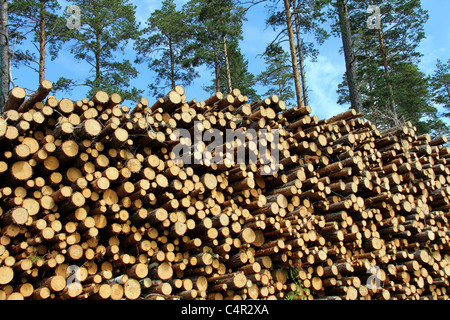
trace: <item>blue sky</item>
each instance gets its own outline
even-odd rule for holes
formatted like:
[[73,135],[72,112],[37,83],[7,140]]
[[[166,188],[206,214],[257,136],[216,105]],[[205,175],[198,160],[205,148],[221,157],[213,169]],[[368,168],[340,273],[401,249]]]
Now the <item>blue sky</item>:
[[[336,89],[341,80],[345,70],[344,58],[340,51],[342,43],[340,38],[331,37],[319,48],[320,52],[317,62],[306,61],[306,74],[308,87],[310,91],[310,103],[313,115],[318,115],[321,119],[330,117],[346,110],[347,106],[341,106],[336,103],[337,99]],[[448,14],[450,10],[450,0],[422,0],[423,9],[427,9],[430,16],[425,28],[427,38],[422,42],[420,49],[423,55],[420,67],[424,73],[429,74],[433,72],[438,58],[445,61],[450,60],[450,28],[448,24]],[[250,9],[247,16],[248,20],[244,22],[244,38],[241,44],[241,50],[248,61],[249,71],[256,75],[264,70],[263,60],[257,56],[265,50],[267,44],[271,42],[277,33],[265,27],[265,20],[268,12],[263,3]],[[47,59],[47,79],[54,82],[61,76],[68,78],[83,79],[89,74],[90,68],[87,64],[75,61],[66,48],[59,53],[57,60],[51,61]],[[205,99],[210,95],[202,89],[205,85],[209,85],[213,74],[208,70],[200,70],[201,77],[196,79],[193,85],[185,88],[188,100],[195,98],[199,100]],[[37,88],[38,75],[26,68],[12,69],[15,85],[33,90]],[[153,0],[132,1],[137,7],[137,19],[144,25],[151,12],[160,7],[161,2]],[[133,81],[133,85],[141,89],[146,89],[148,84],[154,81],[154,76],[144,64],[136,66],[141,74]],[[88,88],[79,88],[71,94],[57,94],[57,99],[66,97],[76,100],[84,98]],[[134,53],[130,50],[125,56],[134,61]],[[147,92],[143,94],[151,101],[156,99]],[[262,94],[266,91],[265,88],[257,87],[258,93]],[[176,1],[179,8],[187,1],[181,0]],[[59,1],[63,9],[67,5],[67,1]],[[122,59],[119,53],[117,58]]]

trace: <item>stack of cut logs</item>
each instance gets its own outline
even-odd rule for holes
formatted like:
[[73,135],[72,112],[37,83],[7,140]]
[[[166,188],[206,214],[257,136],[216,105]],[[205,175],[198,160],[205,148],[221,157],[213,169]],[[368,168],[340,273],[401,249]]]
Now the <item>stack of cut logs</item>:
[[[0,299],[348,299],[448,299],[450,295],[450,150],[445,137],[417,136],[412,124],[382,131],[351,109],[324,121],[312,116],[310,107],[290,108],[275,95],[252,104],[237,88],[228,94],[217,93],[205,100],[187,100],[183,88],[179,86],[152,104],[143,97],[134,108],[123,107],[120,95],[99,91],[92,98],[75,101],[50,96],[52,83],[44,80],[36,92],[28,96],[18,86],[11,91],[0,120]],[[179,135],[177,129],[184,129],[194,135],[230,130],[265,135],[272,144],[278,131],[278,167],[274,162],[274,148],[259,154],[258,162],[213,162],[211,157],[222,154],[210,149],[211,138],[196,143]],[[224,144],[234,155],[242,144],[250,152],[259,153],[252,138],[247,135],[247,139]],[[175,148],[182,145],[193,161],[179,161],[174,155]]]

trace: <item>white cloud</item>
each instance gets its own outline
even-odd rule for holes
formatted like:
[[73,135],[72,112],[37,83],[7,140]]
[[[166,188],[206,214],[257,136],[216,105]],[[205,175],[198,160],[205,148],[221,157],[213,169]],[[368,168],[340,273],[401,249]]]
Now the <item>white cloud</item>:
[[161,1],[153,0],[141,0],[139,1],[133,1],[137,8],[136,9],[136,20],[142,25],[140,26],[145,26],[145,23],[148,19],[151,13],[157,9],[161,6]]
[[329,56],[320,55],[318,58],[316,63],[308,63],[306,70],[307,85],[309,89],[309,103],[312,109],[312,115],[316,115],[321,119],[327,118],[345,111],[347,107],[339,105],[337,103],[338,96],[336,92],[338,85],[342,80],[342,76],[345,71],[345,64],[340,61],[332,61]]

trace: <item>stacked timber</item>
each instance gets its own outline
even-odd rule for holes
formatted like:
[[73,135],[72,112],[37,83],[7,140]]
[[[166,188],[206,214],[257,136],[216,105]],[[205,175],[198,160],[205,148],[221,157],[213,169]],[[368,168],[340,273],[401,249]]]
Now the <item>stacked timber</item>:
[[[445,137],[418,136],[412,124],[382,131],[353,110],[323,120],[311,115],[311,107],[289,108],[276,95],[251,103],[237,88],[228,94],[218,92],[205,100],[187,100],[184,89],[179,86],[151,104],[143,97],[132,110],[122,104],[121,95],[99,91],[93,97],[75,101],[49,96],[52,84],[45,80],[36,92],[27,98],[23,89],[13,88],[0,119],[0,299],[330,299],[448,299],[450,290],[450,177],[450,150]],[[245,134],[245,139],[223,142],[223,148],[205,137],[220,133],[224,137],[231,132]],[[254,135],[277,147],[260,150]],[[239,161],[242,146],[247,156],[256,155],[258,161]],[[231,154],[234,161],[214,161],[215,156],[225,158]]]

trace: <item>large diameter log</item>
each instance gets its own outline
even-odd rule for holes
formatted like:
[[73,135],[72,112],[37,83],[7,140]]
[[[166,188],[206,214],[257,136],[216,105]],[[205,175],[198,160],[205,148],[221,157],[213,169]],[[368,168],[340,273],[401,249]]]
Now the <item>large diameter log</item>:
[[25,208],[21,207],[17,207],[12,209],[11,209],[2,215],[0,218],[4,223],[8,224],[21,225],[25,224],[28,220],[29,215],[27,210]]
[[134,300],[138,299],[141,293],[141,286],[138,280],[134,279],[130,279],[125,283],[124,288],[124,294],[127,299]]
[[8,164],[6,162],[2,161],[0,161],[0,177],[3,173],[7,172],[8,168]]
[[[109,108],[111,108],[115,106],[120,104],[122,102],[122,98],[120,94],[116,93],[114,93],[110,95],[109,100],[106,106]],[[141,98],[139,103],[140,103],[143,105],[148,106],[148,100],[145,98]]]
[[[171,90],[163,99],[164,103],[163,101],[162,107],[165,112],[169,112],[175,108],[182,103],[182,97],[179,93],[174,90]],[[153,108],[156,106],[152,106],[152,112],[154,110]],[[158,105],[155,109],[159,107]]]
[[86,199],[82,193],[80,192],[75,192],[66,200],[65,200],[58,204],[58,205],[60,209],[59,210],[63,212],[67,212],[82,207],[86,203]]
[[68,140],[64,142],[63,142],[61,146],[54,152],[54,156],[58,158],[61,163],[67,162],[77,156],[79,149],[78,143],[72,140]]
[[14,272],[13,269],[7,266],[4,266],[0,267],[0,285],[5,285],[9,283],[13,280],[14,276]]
[[128,131],[122,128],[117,128],[110,136],[108,143],[109,146],[115,148],[119,148],[123,146],[127,141],[129,136],[128,133]]
[[80,245],[76,244],[74,244],[67,249],[66,259],[70,261],[74,260],[78,260],[82,258],[83,256],[83,249]]
[[217,185],[217,181],[216,177],[213,174],[207,173],[201,178],[201,180],[205,187],[211,190],[215,189]]
[[168,211],[162,208],[158,208],[158,209],[153,210],[147,214],[146,220],[150,222],[151,223],[156,224],[160,223],[164,221],[168,218]]
[[51,291],[55,292],[59,292],[63,290],[66,286],[66,280],[63,276],[59,275],[55,275],[45,279],[40,282],[40,287],[46,287],[50,289]]
[[17,161],[11,166],[9,171],[9,175],[6,179],[6,183],[10,185],[16,186],[17,185],[25,182],[31,178],[33,174],[33,169],[29,163],[25,161]]
[[153,278],[162,280],[166,280],[170,279],[173,275],[173,270],[169,263],[165,262],[161,263],[155,263],[151,265],[149,265],[149,276]]
[[71,299],[75,298],[80,295],[83,291],[83,287],[81,283],[76,281],[67,285],[62,291],[59,295],[61,299]]
[[205,105],[210,106],[211,106],[223,98],[223,93],[221,92],[217,92],[210,97],[204,100]]
[[108,103],[109,101],[109,96],[107,92],[103,91],[99,90],[101,91],[97,91],[94,95],[90,100],[99,105],[104,105]]
[[254,230],[250,228],[244,228],[241,232],[239,236],[240,240],[244,242],[250,244],[254,243],[256,240],[256,234]]
[[215,280],[214,278],[210,280],[221,284],[226,284],[228,289],[239,289],[244,288],[247,284],[247,279],[245,275],[245,274],[240,272],[235,274],[228,275],[224,278]]
[[83,139],[89,139],[91,140],[98,136],[101,132],[102,128],[101,124],[95,119],[87,119],[79,125],[74,128],[74,130],[73,134],[77,137]]
[[148,264],[138,263],[134,265],[131,268],[127,269],[127,275],[134,278],[143,279],[148,275]]
[[[172,287],[169,283],[165,282],[161,282],[163,283],[157,283],[153,284],[150,288],[145,291],[148,294],[161,294],[167,296],[169,296],[172,292],[173,288]],[[180,293],[177,293],[177,295],[180,295]]]
[[65,99],[67,98],[63,99],[58,103],[58,109],[62,114],[66,115],[70,115],[74,110],[74,103],[69,99]]
[[[2,119],[3,124],[0,127],[1,133],[0,131],[1,136],[0,137],[5,139],[9,141],[10,142],[14,143],[18,140],[19,136],[19,131],[18,127],[11,125],[7,125],[5,130],[5,126],[6,122]],[[29,125],[28,123],[28,128],[24,128],[23,132],[24,131],[29,129]]]
[[24,89],[19,87],[14,87],[10,92],[3,111],[13,110],[17,110],[24,101],[26,96],[26,93]]
[[19,112],[25,112],[32,108],[34,105],[36,103],[44,100],[50,92],[52,88],[52,84],[51,82],[47,80],[43,80],[40,84],[38,89],[35,93],[31,94],[29,98],[24,101],[18,109]]

